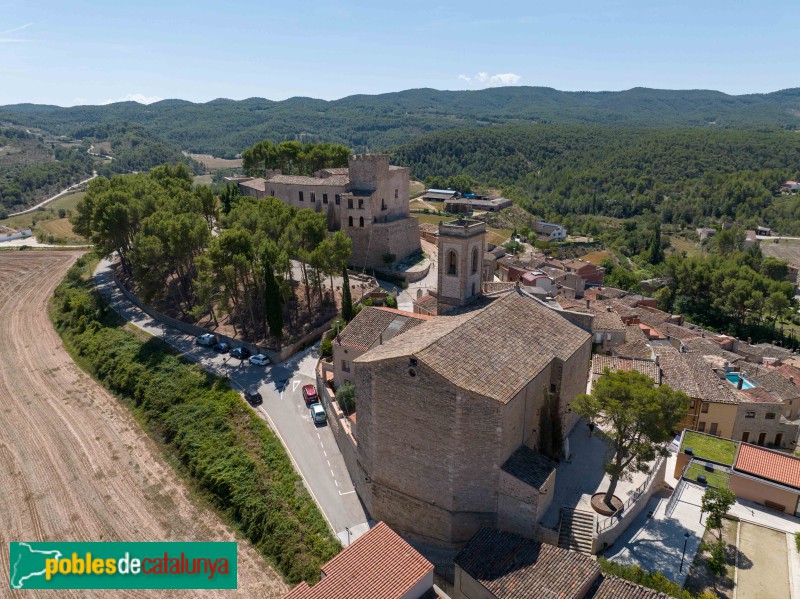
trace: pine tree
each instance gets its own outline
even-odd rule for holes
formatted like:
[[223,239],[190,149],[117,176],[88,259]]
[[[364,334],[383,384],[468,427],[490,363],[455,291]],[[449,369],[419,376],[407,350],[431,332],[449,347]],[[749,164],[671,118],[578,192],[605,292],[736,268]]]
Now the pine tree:
[[661,229],[660,224],[656,224],[654,231],[654,234],[649,253],[649,262],[654,265],[659,264],[664,261],[664,253],[661,244]]
[[342,317],[347,323],[354,317],[352,299],[347,268],[345,265],[343,268],[342,303]]
[[275,278],[273,268],[269,262],[265,262],[264,270],[265,284],[265,308],[267,324],[271,335],[275,337],[280,347],[283,334],[283,304],[278,284]]

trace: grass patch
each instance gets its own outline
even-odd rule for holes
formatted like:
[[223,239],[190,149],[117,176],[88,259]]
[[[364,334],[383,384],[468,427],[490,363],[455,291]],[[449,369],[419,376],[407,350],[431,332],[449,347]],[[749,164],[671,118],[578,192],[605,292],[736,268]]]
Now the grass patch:
[[729,474],[721,471],[708,471],[700,464],[694,462],[686,469],[685,478],[692,481],[697,481],[697,477],[703,474],[706,478],[708,486],[711,486],[719,488],[728,488]]
[[687,447],[692,448],[695,457],[731,466],[735,458],[737,445],[735,442],[691,431],[686,431],[681,448],[681,452]]
[[95,291],[91,277],[93,261],[83,256],[69,272],[54,293],[51,308],[51,317],[66,346],[82,367],[121,399],[179,467],[218,510],[293,584],[303,580],[314,582],[318,580],[320,567],[341,549],[295,471],[279,440],[263,421],[226,382],[179,357],[162,341],[133,334]]
[[612,575],[667,594],[678,599],[695,599],[696,596],[682,588],[681,586],[667,579],[663,573],[656,571],[646,571],[639,566],[620,564],[609,560],[601,556],[598,556],[598,562],[604,574]]

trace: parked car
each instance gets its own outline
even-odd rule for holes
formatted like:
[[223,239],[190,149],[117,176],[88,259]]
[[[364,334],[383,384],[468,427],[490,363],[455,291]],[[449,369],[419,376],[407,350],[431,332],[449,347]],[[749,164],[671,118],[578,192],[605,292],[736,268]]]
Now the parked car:
[[209,347],[213,346],[218,343],[218,339],[214,334],[207,333],[196,337],[196,344],[203,346]]
[[311,413],[312,419],[315,424],[321,424],[326,422],[326,413],[322,404],[318,403],[314,403],[309,406]]
[[231,350],[230,355],[234,358],[238,359],[243,360],[247,359],[251,354],[250,350],[242,346],[240,346]]
[[219,353],[228,353],[230,350],[230,345],[226,342],[219,342],[213,346],[213,350]]
[[317,391],[315,386],[311,384],[307,384],[302,387],[302,394],[306,404],[309,408],[312,404],[319,402]]
[[270,362],[269,358],[263,354],[260,353],[250,357],[249,360],[250,364],[258,366],[264,366],[269,364]]
[[263,404],[263,399],[257,387],[253,387],[248,389],[244,392],[244,396],[246,400],[250,405],[254,407]]

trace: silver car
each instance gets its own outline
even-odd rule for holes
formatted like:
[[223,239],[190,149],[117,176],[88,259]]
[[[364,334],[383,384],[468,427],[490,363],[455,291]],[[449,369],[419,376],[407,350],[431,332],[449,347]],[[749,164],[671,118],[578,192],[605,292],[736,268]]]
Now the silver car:
[[269,364],[270,362],[269,358],[263,354],[259,353],[259,354],[254,355],[249,358],[249,363],[253,365],[260,366],[264,366]]

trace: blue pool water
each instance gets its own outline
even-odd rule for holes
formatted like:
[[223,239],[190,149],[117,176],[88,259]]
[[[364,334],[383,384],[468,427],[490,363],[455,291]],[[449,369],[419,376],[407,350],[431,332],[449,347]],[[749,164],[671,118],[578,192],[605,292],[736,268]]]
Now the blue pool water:
[[[740,375],[738,372],[731,372],[726,375],[726,379],[733,385],[738,387]],[[754,387],[754,385],[744,377],[742,377],[743,382],[742,389],[749,389]]]

